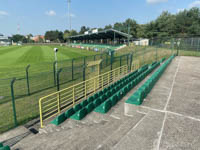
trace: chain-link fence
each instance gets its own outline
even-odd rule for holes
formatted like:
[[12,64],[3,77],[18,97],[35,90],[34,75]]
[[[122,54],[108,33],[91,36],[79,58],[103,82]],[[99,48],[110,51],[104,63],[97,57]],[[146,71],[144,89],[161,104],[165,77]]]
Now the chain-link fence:
[[92,69],[86,70],[86,63],[93,61],[102,60],[99,68],[101,74],[111,70],[127,64],[130,71],[133,62],[138,62],[140,67],[145,64],[149,64],[155,61],[159,60],[164,57],[168,57],[173,54],[185,55],[189,55],[189,52],[195,53],[195,55],[200,56],[199,38],[182,39],[167,38],[165,39],[154,39],[150,40],[150,45],[145,47],[141,46],[125,49],[121,51],[117,51],[114,55],[110,55],[106,53],[102,53],[102,54],[75,59],[49,64],[44,64],[37,68],[28,65],[24,70],[24,76],[12,76],[14,78],[0,79],[0,133],[16,126],[27,122],[33,119],[38,117],[39,114],[38,101],[40,97],[47,95],[58,90],[63,89],[72,85],[88,79],[89,78],[94,75],[95,70]]

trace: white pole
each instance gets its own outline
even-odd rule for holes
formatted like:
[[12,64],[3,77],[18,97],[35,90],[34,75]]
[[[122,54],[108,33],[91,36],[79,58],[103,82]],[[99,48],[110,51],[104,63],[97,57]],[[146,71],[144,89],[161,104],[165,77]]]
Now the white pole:
[[58,68],[57,63],[57,56],[58,48],[54,48],[55,56],[56,68],[56,75],[58,71],[57,68]]
[[71,0],[67,0],[68,2],[68,11],[69,23],[69,29],[71,32],[71,19],[70,6]]
[[56,74],[57,72],[57,52],[55,52],[55,56],[56,66]]

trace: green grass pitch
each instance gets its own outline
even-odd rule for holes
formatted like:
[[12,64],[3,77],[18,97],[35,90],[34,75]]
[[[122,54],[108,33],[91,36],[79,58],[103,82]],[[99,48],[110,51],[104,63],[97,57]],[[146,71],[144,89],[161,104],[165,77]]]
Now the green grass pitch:
[[47,45],[41,46],[36,46],[28,45],[26,46],[18,46],[0,47],[0,78],[2,78],[13,77],[10,75],[13,75],[18,74],[16,75],[24,74],[24,70],[27,65],[29,64],[33,66],[39,70],[37,71],[41,71],[39,66],[43,66],[42,70],[47,69],[46,71],[50,71],[45,67],[45,63],[48,64],[52,64],[55,59],[54,56],[54,50],[53,52],[54,47],[57,47],[59,50],[58,54],[57,52],[58,61],[68,60],[74,58],[98,54],[96,52],[73,48],[68,47],[64,46],[46,46]]

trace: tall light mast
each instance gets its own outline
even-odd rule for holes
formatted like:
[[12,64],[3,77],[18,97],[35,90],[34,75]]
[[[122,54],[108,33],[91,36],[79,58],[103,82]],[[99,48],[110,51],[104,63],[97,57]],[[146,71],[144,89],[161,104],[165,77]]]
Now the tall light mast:
[[71,0],[67,0],[68,6],[68,11],[69,23],[69,29],[71,32],[71,17],[70,8]]
[[17,27],[17,34],[20,34],[20,24],[18,24]]

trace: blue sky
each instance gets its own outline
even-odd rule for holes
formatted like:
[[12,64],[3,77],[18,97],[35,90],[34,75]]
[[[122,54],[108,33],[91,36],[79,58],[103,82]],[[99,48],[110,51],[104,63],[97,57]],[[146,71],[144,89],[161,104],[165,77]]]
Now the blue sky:
[[[135,19],[139,23],[146,23],[154,19],[161,14],[162,11],[166,10],[172,13],[176,13],[184,9],[188,9],[195,6],[200,8],[200,0],[72,0],[71,5],[72,27],[74,29],[79,30],[81,26],[85,25],[91,27],[103,27],[108,24],[112,24],[116,22],[121,22],[129,18]],[[0,5],[0,33],[7,35],[17,34],[17,27],[20,23],[20,33],[25,35],[31,33],[34,35],[40,34],[44,34],[48,30],[56,30],[56,29],[64,31],[64,30],[69,28],[69,25],[67,17],[67,0],[1,0]]]

